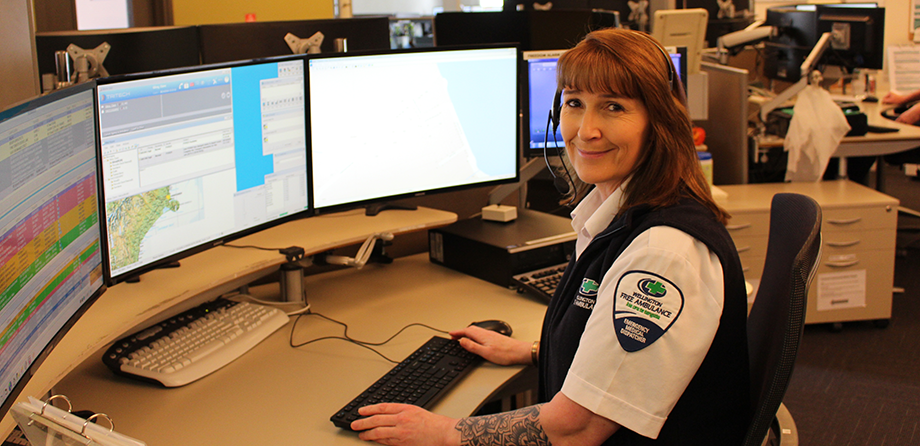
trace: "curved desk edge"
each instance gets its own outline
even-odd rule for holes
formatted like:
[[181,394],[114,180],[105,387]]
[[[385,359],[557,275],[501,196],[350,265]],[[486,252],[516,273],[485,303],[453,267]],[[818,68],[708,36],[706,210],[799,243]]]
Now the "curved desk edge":
[[[209,376],[185,386],[167,389],[112,374],[94,354],[60,382],[57,390],[69,396],[77,407],[103,411],[114,419],[120,432],[146,442],[151,446],[175,444],[178,438],[184,444],[219,444],[228,446],[255,444],[304,444],[340,445],[363,444],[356,434],[336,428],[328,418],[394,366],[365,348],[331,339],[291,348],[308,340],[342,335],[343,327],[319,317],[304,316],[276,332],[247,353]],[[530,341],[539,337],[546,306],[543,301],[430,262],[427,253],[397,258],[392,264],[371,264],[360,270],[344,269],[305,277],[304,283],[313,311],[347,324],[350,338],[378,343],[411,323],[421,323],[444,331],[461,327],[473,321],[494,318],[504,319],[514,327],[514,338]],[[534,370],[530,367],[484,364],[477,367],[432,408],[433,412],[452,417],[468,416],[497,395],[512,392],[520,376]],[[396,361],[405,357],[433,335],[443,336],[427,328],[413,327],[376,349]],[[270,298],[278,295],[278,284],[265,284],[250,290],[255,297]]]
[[[149,325],[164,313],[174,314],[213,298],[274,272],[286,260],[281,254],[267,251],[216,247],[181,260],[181,268],[155,270],[143,275],[139,283],[121,283],[107,290],[74,325],[47,357],[16,400],[22,401],[30,396],[41,397],[79,364],[121,336],[140,326]],[[421,207],[414,211],[388,211],[369,218],[362,212],[351,211],[292,221],[239,239],[230,244],[273,247],[302,246],[308,255],[358,243],[377,232],[391,232],[396,235],[448,225],[457,220],[457,215],[451,212]],[[3,414],[0,430],[6,437],[16,424],[8,414]],[[191,270],[196,274],[182,273]]]

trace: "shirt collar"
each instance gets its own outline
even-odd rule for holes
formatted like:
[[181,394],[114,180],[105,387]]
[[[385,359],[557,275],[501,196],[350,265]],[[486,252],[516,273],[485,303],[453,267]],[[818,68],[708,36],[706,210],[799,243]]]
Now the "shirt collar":
[[627,182],[623,182],[607,199],[604,199],[597,189],[593,189],[571,213],[573,227],[577,231],[585,231],[588,236],[592,238],[607,228],[619,212],[625,199],[623,188]]

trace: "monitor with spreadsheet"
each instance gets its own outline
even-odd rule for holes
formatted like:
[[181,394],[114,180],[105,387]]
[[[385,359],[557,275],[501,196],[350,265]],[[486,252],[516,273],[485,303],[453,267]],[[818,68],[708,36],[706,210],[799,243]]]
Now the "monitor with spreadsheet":
[[305,124],[304,57],[289,56],[103,79],[99,81],[96,97],[101,162],[104,229],[108,271],[112,282],[130,279],[146,271],[223,242],[310,213]]
[[[560,129],[556,129],[555,135],[550,134],[549,114],[553,104],[553,100],[557,89],[556,64],[559,58],[566,50],[548,50],[544,51],[522,51],[522,58],[524,62],[522,86],[524,139],[526,140],[523,154],[527,157],[543,157],[544,146],[548,149],[563,148],[564,144]],[[687,51],[685,47],[666,47],[679,78],[686,92],[687,86]]]
[[0,291],[0,402],[0,414],[8,411],[37,367],[77,319],[105,289],[104,285],[97,198],[96,149],[93,116],[93,83],[89,82],[27,101],[0,113]]
[[518,137],[518,54],[515,47],[444,48],[360,54],[318,55],[308,59],[309,136],[311,143],[314,201],[317,212],[379,203],[392,199],[517,181],[520,155]]

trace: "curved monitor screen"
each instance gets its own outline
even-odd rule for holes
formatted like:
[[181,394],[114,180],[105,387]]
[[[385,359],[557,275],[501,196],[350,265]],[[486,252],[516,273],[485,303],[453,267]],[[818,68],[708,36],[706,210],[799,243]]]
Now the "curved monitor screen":
[[98,125],[101,147],[102,185],[108,264],[113,282],[133,276],[160,264],[276,223],[309,210],[303,60],[302,56],[220,66],[205,66],[179,72],[140,75],[101,81],[97,88]]
[[0,113],[0,389],[1,413],[6,413],[38,365],[78,317],[104,291],[97,194],[97,173],[95,135],[93,117],[93,83],[71,87],[30,101]]
[[309,121],[315,206],[317,211],[427,193],[517,181],[519,164],[518,127],[517,49],[513,47],[468,49],[434,49],[376,54],[321,55],[308,59]]

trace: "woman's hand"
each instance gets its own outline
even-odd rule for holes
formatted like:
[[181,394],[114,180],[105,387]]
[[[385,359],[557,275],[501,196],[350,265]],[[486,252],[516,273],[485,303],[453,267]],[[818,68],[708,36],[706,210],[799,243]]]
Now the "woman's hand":
[[449,332],[453,339],[458,339],[461,346],[468,351],[478,355],[490,362],[500,365],[524,365],[531,364],[531,351],[532,343],[514,339],[498,333],[475,326],[470,326],[463,329]]
[[460,433],[455,428],[458,420],[431,413],[417,406],[391,403],[376,404],[358,409],[361,415],[367,417],[353,422],[351,428],[359,432],[359,438],[365,441],[372,441],[387,445],[405,445],[409,446],[424,445],[459,445]]

